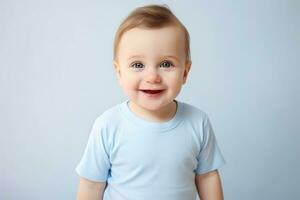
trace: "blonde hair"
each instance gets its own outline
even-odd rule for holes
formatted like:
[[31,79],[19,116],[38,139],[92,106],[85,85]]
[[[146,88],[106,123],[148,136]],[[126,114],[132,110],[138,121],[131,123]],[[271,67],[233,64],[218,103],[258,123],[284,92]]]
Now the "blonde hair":
[[129,30],[137,27],[146,28],[151,28],[155,29],[164,27],[165,26],[175,25],[182,29],[184,34],[185,40],[185,49],[187,62],[191,60],[190,51],[190,39],[188,31],[185,27],[166,5],[149,5],[147,6],[139,7],[132,11],[123,21],[120,25],[115,35],[114,42],[113,56],[115,61],[117,58],[117,52],[120,41],[124,33]]

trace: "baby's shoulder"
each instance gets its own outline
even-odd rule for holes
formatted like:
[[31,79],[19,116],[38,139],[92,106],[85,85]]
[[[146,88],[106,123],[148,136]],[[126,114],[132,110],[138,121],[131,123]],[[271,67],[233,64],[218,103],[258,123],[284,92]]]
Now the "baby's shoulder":
[[103,112],[99,115],[98,116],[95,121],[96,124],[101,124],[101,125],[106,127],[111,126],[115,125],[113,124],[118,124],[120,121],[121,120],[120,117],[119,105],[116,105],[109,108]]
[[183,109],[183,113],[185,118],[198,120],[206,120],[208,117],[207,113],[201,109],[193,105],[183,102],[181,102]]

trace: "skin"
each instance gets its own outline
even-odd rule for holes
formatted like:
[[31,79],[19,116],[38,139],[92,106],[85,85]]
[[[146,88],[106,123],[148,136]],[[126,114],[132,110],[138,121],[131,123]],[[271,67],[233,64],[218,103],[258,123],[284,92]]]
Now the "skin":
[[[179,93],[183,84],[185,84],[192,63],[186,59],[183,33],[178,27],[172,26],[168,26],[158,29],[150,29],[134,28],[126,32],[122,37],[119,44],[119,48],[117,54],[117,58],[114,62],[115,69],[119,83],[122,88],[124,93],[129,99],[129,107],[135,114],[149,121],[161,122],[166,121],[173,117],[176,111],[176,104],[174,100]],[[163,90],[162,94],[155,98],[147,96],[142,90],[144,89]]]
[[201,200],[224,200],[224,198],[222,186],[220,176],[218,170],[215,170],[204,174],[198,175],[196,175],[195,181],[196,187],[198,191],[198,194]]
[[102,200],[103,198],[104,191],[106,186],[106,182],[95,182],[81,177],[79,182],[77,194],[77,200]]
[[[136,115],[149,121],[158,122],[162,122],[170,120],[176,114],[176,104],[174,100],[179,93],[182,87],[186,82],[191,66],[191,61],[186,59],[184,37],[182,30],[175,26],[168,26],[157,29],[150,29],[134,28],[124,33],[120,41],[116,58],[113,62],[116,74],[120,85],[124,93],[129,99],[129,107]],[[195,185],[201,200],[223,200],[223,195],[220,177],[218,171],[214,171],[200,175],[195,175]],[[77,200],[98,200],[103,198],[103,193],[107,182],[95,182],[81,178],[78,190]],[[159,90],[163,91],[159,95],[153,96],[146,93],[145,90]]]

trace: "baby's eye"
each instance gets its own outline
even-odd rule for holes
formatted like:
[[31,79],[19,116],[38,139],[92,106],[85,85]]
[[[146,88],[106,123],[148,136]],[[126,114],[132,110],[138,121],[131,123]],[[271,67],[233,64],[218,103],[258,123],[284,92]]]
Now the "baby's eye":
[[144,67],[145,66],[141,63],[139,62],[135,62],[137,63],[134,63],[130,66],[136,69],[140,69]]
[[170,62],[168,61],[164,61],[161,63],[161,67],[165,68],[169,68],[174,65]]

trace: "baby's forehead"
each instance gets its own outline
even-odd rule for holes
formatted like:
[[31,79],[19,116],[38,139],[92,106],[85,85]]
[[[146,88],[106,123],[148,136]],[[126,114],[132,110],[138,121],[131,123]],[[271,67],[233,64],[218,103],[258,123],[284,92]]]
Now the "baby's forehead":
[[[156,37],[157,39],[161,39],[160,38],[156,36],[168,36],[172,38],[173,37],[179,37],[175,39],[185,38],[184,37],[184,31],[179,26],[173,25],[170,25],[166,26],[152,28],[146,27],[136,27],[129,29],[123,33],[123,35],[121,38],[121,40],[125,38],[127,38],[131,36],[134,37],[134,36],[145,37],[149,36],[150,37]],[[136,39],[138,38],[133,38]]]
[[120,42],[119,49],[120,53],[132,54],[133,55],[139,53],[155,52],[165,54],[178,54],[183,52],[185,48],[184,32],[178,27],[176,26],[164,26],[166,27],[157,28],[153,29],[136,27],[138,28],[133,28],[124,33],[122,37]]

